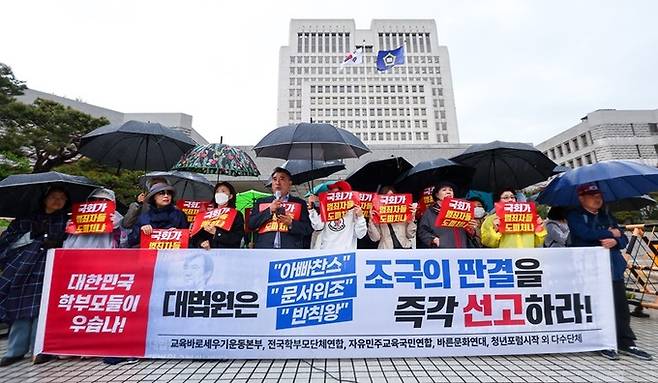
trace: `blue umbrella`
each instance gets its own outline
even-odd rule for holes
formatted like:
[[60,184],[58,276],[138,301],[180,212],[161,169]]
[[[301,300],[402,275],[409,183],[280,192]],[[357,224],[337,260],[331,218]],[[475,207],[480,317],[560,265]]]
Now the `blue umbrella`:
[[553,179],[537,198],[537,202],[552,206],[578,206],[579,204],[576,188],[581,184],[596,183],[601,191],[605,202],[610,202],[641,195],[658,190],[658,169],[656,168],[630,161],[612,160],[585,166],[570,170]]

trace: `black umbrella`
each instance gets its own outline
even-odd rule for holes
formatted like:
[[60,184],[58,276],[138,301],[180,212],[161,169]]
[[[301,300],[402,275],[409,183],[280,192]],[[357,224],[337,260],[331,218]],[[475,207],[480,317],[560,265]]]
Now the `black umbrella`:
[[493,141],[489,143],[472,145],[463,153],[450,159],[476,169],[472,179],[471,188],[484,191],[494,192],[503,187],[509,187],[518,190],[542,181],[553,175],[557,165],[540,151],[527,144],[512,142]]
[[395,183],[397,190],[403,192],[410,192],[416,194],[423,191],[425,188],[430,187],[441,181],[448,181],[454,184],[457,188],[454,194],[464,195],[469,188],[470,181],[475,170],[468,166],[462,165],[450,160],[442,158],[421,162],[399,176]]
[[42,199],[49,187],[56,185],[64,188],[68,193],[72,202],[80,202],[85,201],[90,193],[99,186],[84,176],[75,176],[52,171],[44,173],[24,174],[11,175],[0,182],[0,216],[5,217],[18,217],[27,215],[38,210]]
[[337,128],[330,124],[320,123],[298,123],[277,128],[266,135],[253,149],[259,157],[279,158],[289,160],[314,160],[327,161],[346,158],[357,158],[369,152],[367,146],[351,133],[346,130]]
[[353,190],[368,192],[377,192],[381,185],[393,185],[398,177],[403,173],[414,166],[402,157],[392,157],[387,159],[372,161],[366,164],[346,178],[346,181],[352,186]]
[[[326,162],[322,161],[313,161],[311,164],[311,160],[289,160],[280,166],[286,169],[291,173],[293,184],[296,185],[302,184],[319,178],[326,177],[334,173],[345,169],[345,164],[339,161],[330,161]],[[271,186],[271,179],[267,182],[267,186]]]
[[196,145],[191,138],[180,132],[157,123],[136,121],[132,120],[119,126],[115,125],[108,125],[97,129],[82,137],[81,142],[80,153],[102,164],[122,169],[132,169],[148,171],[153,170],[168,170],[188,151]]
[[176,198],[199,201],[202,200],[211,200],[213,197],[214,186],[206,177],[200,174],[196,173],[181,171],[172,171],[164,172],[158,171],[147,173],[146,175],[139,177],[139,183],[142,188],[146,188],[147,181],[156,178],[165,178],[169,184],[176,189]]

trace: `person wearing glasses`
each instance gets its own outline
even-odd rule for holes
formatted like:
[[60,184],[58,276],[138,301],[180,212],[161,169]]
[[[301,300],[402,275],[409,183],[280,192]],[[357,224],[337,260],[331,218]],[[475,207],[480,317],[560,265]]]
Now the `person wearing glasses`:
[[130,247],[136,247],[139,245],[141,232],[149,236],[153,229],[167,229],[172,228],[185,229],[189,228],[189,224],[184,213],[175,207],[174,203],[175,189],[171,186],[165,183],[155,183],[150,187],[145,199],[149,204],[149,208],[147,212],[141,214],[138,218],[128,238],[128,243]]
[[[482,224],[481,233],[481,240],[483,246],[491,248],[525,248],[542,247],[547,233],[542,220],[538,215],[535,225],[535,231],[532,233],[499,233],[500,220],[495,212],[486,217]],[[516,197],[514,189],[510,188],[503,188],[494,195],[495,202],[503,202],[505,203],[516,202]]]

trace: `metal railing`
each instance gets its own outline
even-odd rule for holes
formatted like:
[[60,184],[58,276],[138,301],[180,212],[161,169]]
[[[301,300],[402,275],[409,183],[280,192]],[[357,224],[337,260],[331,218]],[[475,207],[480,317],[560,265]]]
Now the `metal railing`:
[[624,255],[627,261],[627,269],[625,275],[626,288],[628,296],[628,300],[630,304],[636,305],[638,310],[642,308],[649,308],[658,309],[658,234],[658,224],[641,224],[639,225],[627,225],[626,229],[632,233]]

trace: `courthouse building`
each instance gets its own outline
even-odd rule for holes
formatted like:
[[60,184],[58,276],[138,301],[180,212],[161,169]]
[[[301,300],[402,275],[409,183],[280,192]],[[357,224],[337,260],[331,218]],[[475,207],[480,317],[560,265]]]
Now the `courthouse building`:
[[[356,29],[354,20],[311,20],[293,19],[290,23],[288,44],[280,48],[278,103],[278,126],[299,122],[327,122],[352,132],[368,146],[383,144],[433,144],[440,143],[459,144],[459,138],[448,51],[446,46],[440,46],[435,20],[372,20],[370,29]],[[377,51],[394,49],[405,45],[405,63],[384,72],[376,71]],[[363,63],[341,66],[347,52],[351,52],[360,47],[364,53]]]

